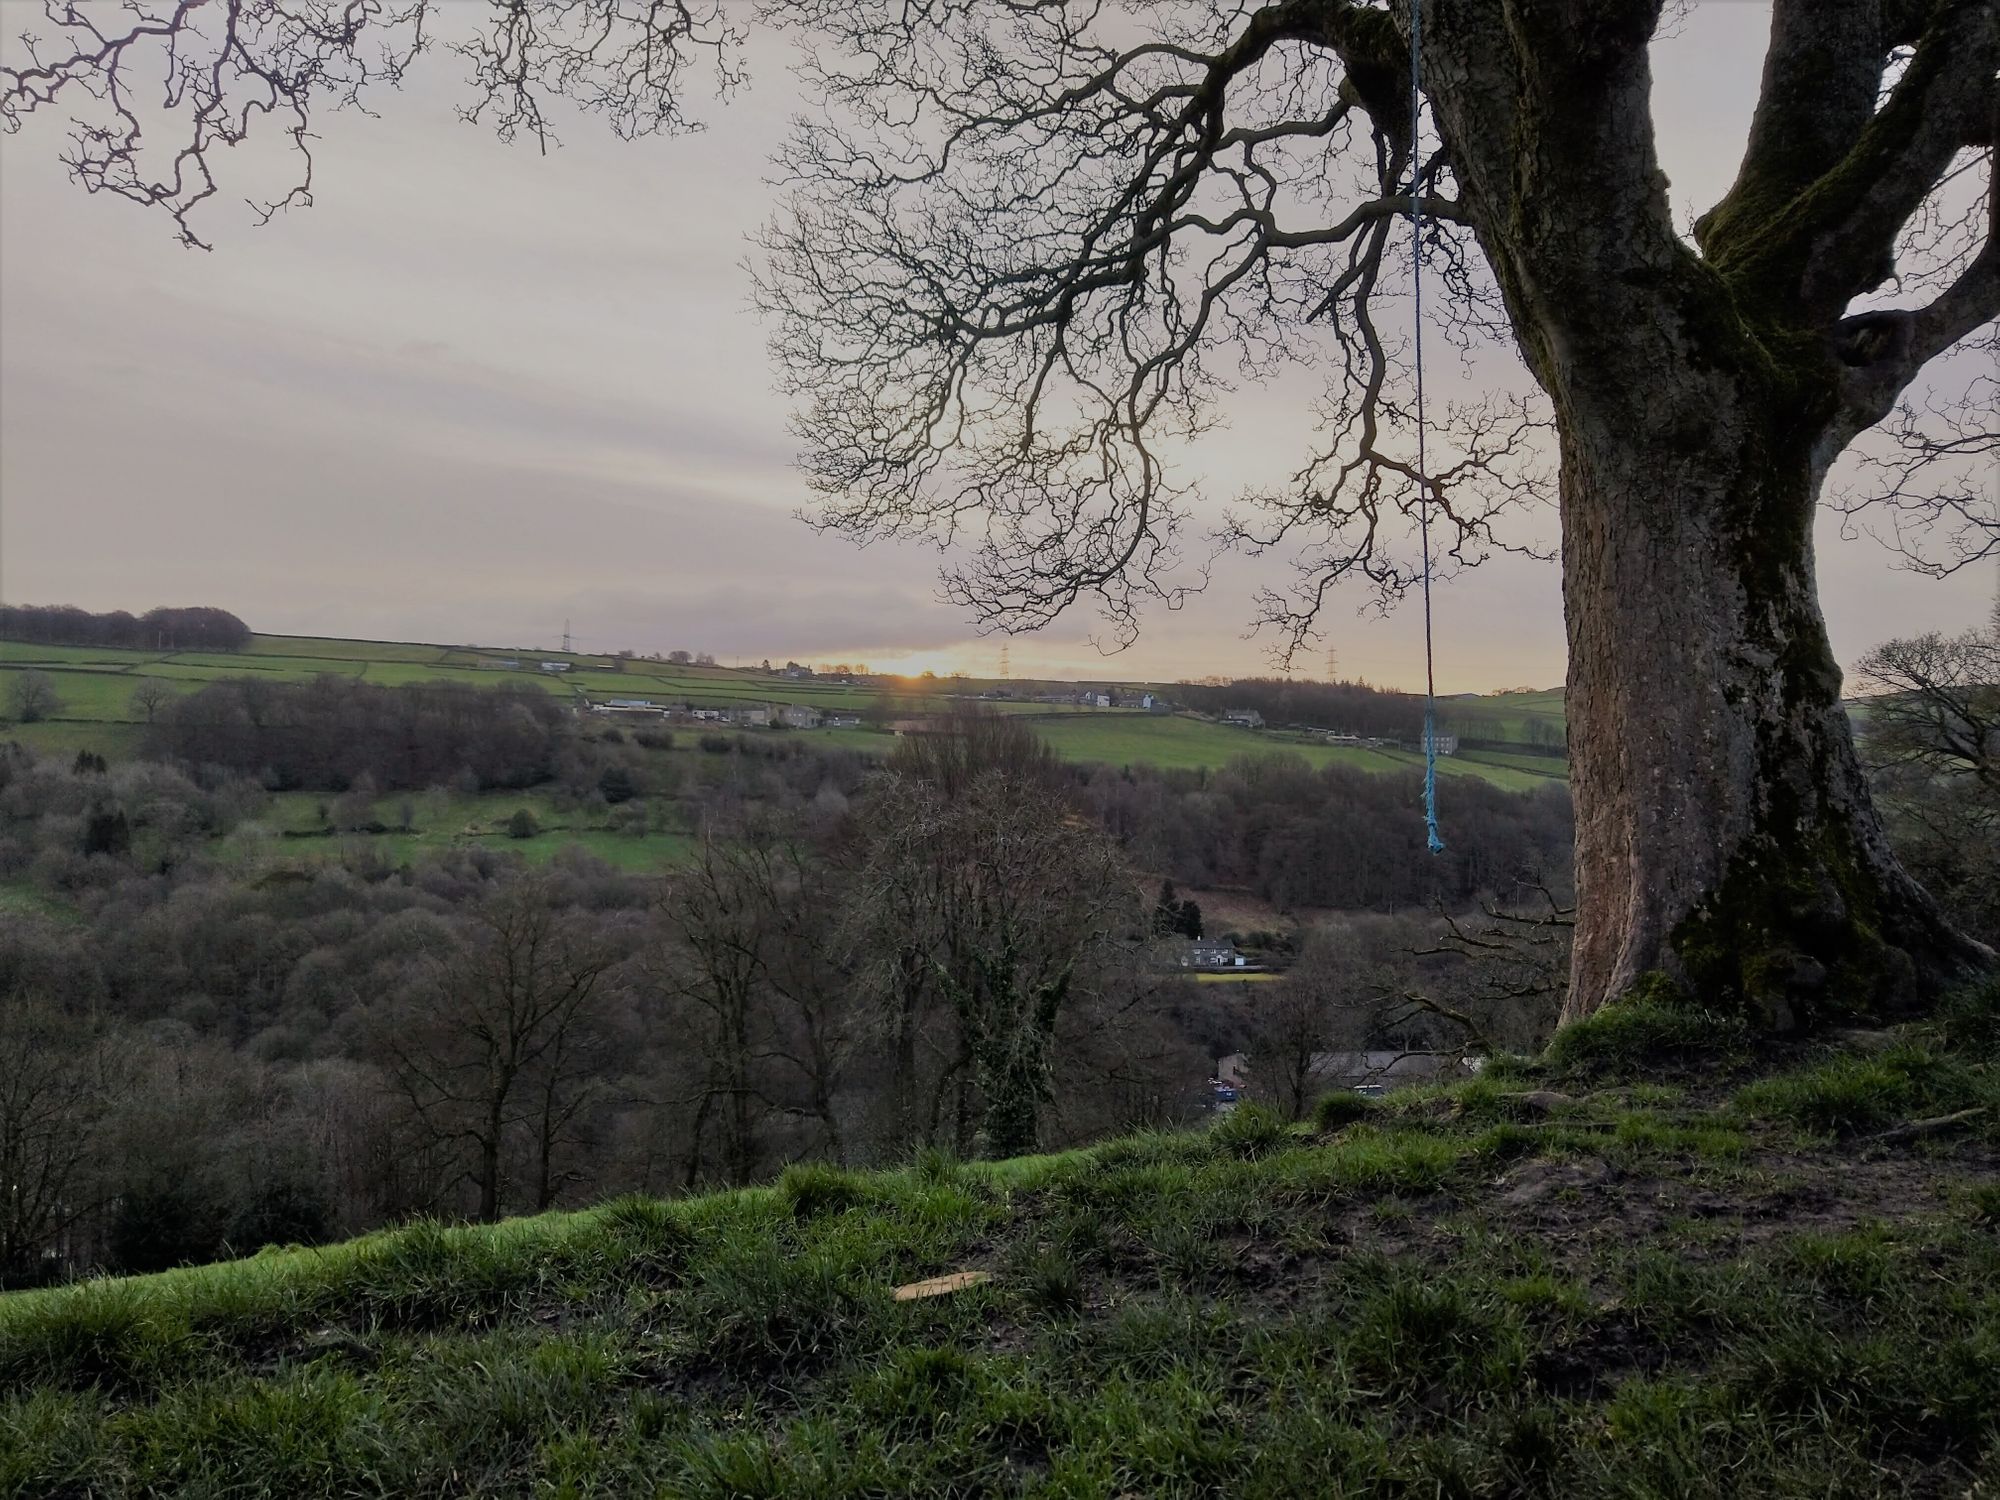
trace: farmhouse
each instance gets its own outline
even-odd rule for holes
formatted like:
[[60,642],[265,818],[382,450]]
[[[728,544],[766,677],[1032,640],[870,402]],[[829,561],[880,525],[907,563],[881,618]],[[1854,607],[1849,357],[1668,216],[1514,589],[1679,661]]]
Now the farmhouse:
[[1226,942],[1196,941],[1183,950],[1180,960],[1181,967],[1208,970],[1223,970],[1249,967],[1249,959],[1231,944]]
[[811,729],[820,727],[824,716],[819,709],[806,705],[786,705],[779,710],[779,721],[787,727],[797,729]]
[[862,723],[860,714],[844,711],[829,711],[822,716],[822,727],[835,728],[857,727]]
[[737,708],[729,711],[729,720],[739,725],[747,727],[769,727],[772,717],[770,708],[766,706]]
[[1457,735],[1432,731],[1422,743],[1422,747],[1427,749],[1434,745],[1436,754],[1443,756],[1455,755],[1460,740]]
[[548,660],[542,660],[539,665],[541,671],[553,673],[563,673],[570,670],[570,663],[566,661]]
[[1240,725],[1251,728],[1262,728],[1265,723],[1263,715],[1253,708],[1236,708],[1223,711],[1221,718],[1223,723]]

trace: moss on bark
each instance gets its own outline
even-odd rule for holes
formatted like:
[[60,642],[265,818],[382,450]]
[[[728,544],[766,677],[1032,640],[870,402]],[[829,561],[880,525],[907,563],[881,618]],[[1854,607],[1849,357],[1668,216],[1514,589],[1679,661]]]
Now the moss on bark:
[[1736,857],[1718,888],[1673,930],[1668,945],[1693,995],[1701,1002],[1739,1012],[1765,1029],[1786,1032],[1905,1012],[1919,999],[1917,967],[1908,952],[1885,936],[1879,884],[1836,823],[1791,847],[1770,836],[1756,840]]

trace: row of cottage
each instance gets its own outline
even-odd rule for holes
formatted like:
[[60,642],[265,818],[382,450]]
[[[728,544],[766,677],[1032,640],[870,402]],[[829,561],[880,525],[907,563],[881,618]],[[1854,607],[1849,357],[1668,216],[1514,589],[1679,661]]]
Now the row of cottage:
[[709,723],[742,727],[806,729],[856,727],[862,722],[858,712],[826,710],[807,705],[698,706],[690,703],[661,703],[646,699],[619,698],[590,703],[591,712],[610,718],[655,719],[691,723]]

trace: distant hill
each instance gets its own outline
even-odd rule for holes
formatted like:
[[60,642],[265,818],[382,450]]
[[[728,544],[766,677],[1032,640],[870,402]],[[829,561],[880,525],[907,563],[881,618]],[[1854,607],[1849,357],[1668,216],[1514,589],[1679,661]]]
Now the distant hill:
[[[0,726],[0,734],[57,756],[88,749],[117,759],[134,754],[142,727],[164,695],[182,695],[226,677],[296,682],[329,673],[381,685],[450,681],[480,687],[514,681],[580,702],[619,697],[717,707],[766,703],[797,704],[885,719],[940,710],[954,694],[1026,693],[1024,684],[960,678],[832,678],[580,652],[256,634],[240,650],[204,651],[0,640],[0,714],[6,713],[15,674],[37,671],[52,685],[57,703],[36,722]],[[1247,679],[1235,684],[1159,684],[1159,691],[1180,707],[1212,710],[1268,703],[1273,725],[1297,722],[1380,737],[1374,747],[1328,744],[1318,735],[1244,729],[1192,714],[1161,715],[1014,700],[988,700],[991,708],[1032,715],[1037,729],[1068,759],[1184,769],[1218,769],[1233,759],[1285,750],[1318,765],[1337,764],[1394,773],[1414,767],[1422,714],[1408,697],[1358,685]],[[1448,699],[1439,706],[1443,729],[1475,742],[1442,766],[1447,775],[1474,775],[1515,790],[1563,779],[1561,695],[1555,692]],[[862,750],[887,748],[888,736],[872,728],[820,732]]]

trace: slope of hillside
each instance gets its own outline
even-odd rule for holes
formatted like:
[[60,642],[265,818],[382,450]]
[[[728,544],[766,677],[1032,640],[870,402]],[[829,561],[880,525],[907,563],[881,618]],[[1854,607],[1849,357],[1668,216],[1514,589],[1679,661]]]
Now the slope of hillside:
[[[1301,1127],[1244,1107],[1205,1134],[1142,1136],[1067,1155],[971,1166],[936,1157],[874,1176],[798,1166],[774,1188],[611,1206],[477,1230],[418,1226],[345,1245],[151,1277],[0,1298],[0,1492],[15,1494],[1231,1495],[1961,1495],[2000,1480],[2000,1080],[1994,1065],[2000,991],[1990,989],[1946,1025],[1756,1069],[1718,1018],[1631,1007],[1568,1035],[1544,1064],[1374,1102],[1337,1094]],[[899,1299],[897,1287],[969,1270],[960,1290]],[[1668,1055],[1700,1068],[1678,1079],[1620,1071]]]

